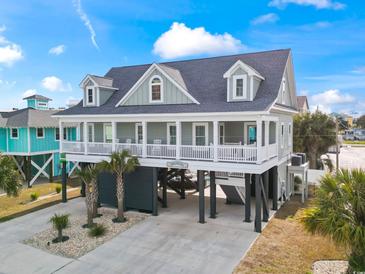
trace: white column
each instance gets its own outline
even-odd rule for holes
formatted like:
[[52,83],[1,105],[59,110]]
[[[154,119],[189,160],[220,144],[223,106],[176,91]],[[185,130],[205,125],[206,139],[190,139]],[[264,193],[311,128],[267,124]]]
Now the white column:
[[262,154],[262,118],[258,118],[256,122],[257,123],[256,128],[256,137],[257,155],[257,163],[261,164]]
[[143,137],[142,144],[142,157],[145,158],[147,157],[147,123],[146,121],[142,121],[142,133]]
[[265,121],[265,145],[266,157],[268,160],[269,154],[269,125],[270,121]]
[[112,152],[115,152],[116,150],[116,129],[117,131],[116,123],[114,120],[112,123]]
[[59,147],[61,154],[63,151],[63,147],[62,145],[64,140],[63,139],[63,126],[61,120],[59,120],[59,136],[60,134],[59,139]]
[[180,159],[181,142],[181,123],[180,121],[176,121],[176,159]]
[[88,153],[88,147],[87,149],[88,143],[88,128],[87,123],[88,122],[84,121],[83,130],[84,134],[83,132],[84,137],[83,135],[84,139],[83,137],[84,141],[83,139],[84,145],[84,154],[87,155]]
[[218,124],[219,126],[218,121],[213,121],[213,135],[214,157],[214,162],[217,162],[218,160],[218,146],[219,142],[218,137],[219,136],[218,133],[219,129]]

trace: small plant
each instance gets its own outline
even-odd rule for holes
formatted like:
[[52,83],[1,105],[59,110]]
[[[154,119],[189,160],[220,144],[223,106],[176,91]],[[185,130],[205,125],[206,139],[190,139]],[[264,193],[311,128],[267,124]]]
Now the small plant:
[[70,226],[69,219],[69,214],[65,214],[61,215],[55,214],[50,220],[50,221],[53,225],[54,229],[57,230],[58,234],[58,237],[52,240],[53,243],[63,242],[68,240],[70,238],[67,236],[63,236],[62,231],[63,233],[63,229],[65,229]]
[[31,201],[36,201],[39,197],[39,193],[35,192],[32,192],[30,195]]
[[61,191],[61,186],[56,186],[55,189],[55,190],[58,195]]
[[89,236],[92,237],[97,237],[104,236],[106,232],[106,230],[107,230],[105,226],[101,224],[97,224],[95,225],[91,228],[90,229],[88,233]]

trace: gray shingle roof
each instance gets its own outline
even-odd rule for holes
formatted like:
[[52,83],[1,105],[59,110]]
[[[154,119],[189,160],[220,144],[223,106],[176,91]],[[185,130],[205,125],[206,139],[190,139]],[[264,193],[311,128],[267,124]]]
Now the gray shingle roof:
[[185,82],[179,70],[176,69],[163,64],[158,64],[158,66],[172,78],[180,85],[185,89],[187,89]]
[[[168,71],[176,75],[176,71],[178,71],[185,84],[188,91],[200,104],[168,105],[118,106],[120,107],[114,107],[152,64],[122,67],[115,67],[110,69],[105,76],[114,79],[113,83],[115,87],[119,89],[108,100],[105,104],[99,107],[83,107],[81,103],[64,111],[57,115],[77,115],[118,114],[163,113],[200,112],[226,112],[249,111],[263,111],[268,109],[277,97],[288,57],[290,53],[289,49],[244,54],[209,58],[161,63],[160,67],[164,68],[168,67]],[[223,75],[238,59],[257,70],[265,79],[261,84],[254,100],[243,102],[227,102],[227,82]]]
[[53,100],[49,98],[44,96],[35,94],[36,95],[33,95],[23,98],[23,100],[31,99],[42,100],[49,101]]
[[60,111],[58,110],[38,110],[31,108],[27,108],[19,110],[0,114],[0,127],[58,127],[58,120],[52,117],[53,113],[54,114]]
[[96,76],[97,75],[88,75],[98,84],[96,85],[107,87],[113,87],[113,80],[112,78]]
[[297,96],[297,101],[298,109],[303,109],[303,108],[306,103],[308,107],[308,103],[307,96]]

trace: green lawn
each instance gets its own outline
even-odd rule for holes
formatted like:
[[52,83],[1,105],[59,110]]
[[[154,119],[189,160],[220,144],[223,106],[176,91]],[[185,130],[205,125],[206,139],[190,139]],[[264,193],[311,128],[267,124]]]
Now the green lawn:
[[354,141],[346,140],[342,143],[345,144],[350,144],[351,145],[352,144],[365,145],[365,141]]

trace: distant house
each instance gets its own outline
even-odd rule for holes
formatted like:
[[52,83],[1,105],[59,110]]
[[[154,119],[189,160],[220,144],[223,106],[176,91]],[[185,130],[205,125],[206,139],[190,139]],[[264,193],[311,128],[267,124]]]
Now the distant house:
[[309,106],[307,98],[307,96],[297,96],[297,101],[298,111],[301,113],[305,113],[309,112]]
[[[27,102],[27,108],[5,112],[0,112],[0,153],[12,156],[20,172],[30,187],[40,176],[44,176],[52,181],[53,176],[59,176],[61,172],[59,161],[60,157],[59,152],[59,147],[60,137],[64,140],[72,140],[76,139],[76,129],[71,127],[66,129],[61,137],[58,125],[58,120],[51,116],[60,110],[49,110],[49,98],[39,95],[35,95],[24,98]],[[69,163],[68,170],[72,167]]]

